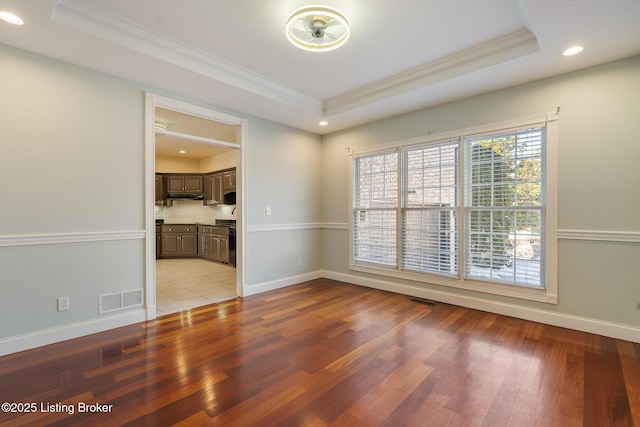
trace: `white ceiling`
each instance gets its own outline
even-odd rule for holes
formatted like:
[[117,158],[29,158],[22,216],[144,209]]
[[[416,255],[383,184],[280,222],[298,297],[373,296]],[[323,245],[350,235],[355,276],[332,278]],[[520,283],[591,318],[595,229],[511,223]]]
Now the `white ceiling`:
[[[322,134],[458,99],[626,57],[640,54],[640,0],[369,0],[365,1],[327,0],[322,3],[340,9],[350,20],[352,34],[347,44],[332,52],[306,52],[291,45],[283,30],[290,12],[317,1],[285,0],[0,0],[0,9],[20,15],[26,24],[19,27],[0,22],[0,39],[2,43],[125,78],[242,113]],[[583,54],[563,58],[562,51],[573,44],[585,45]],[[318,127],[318,122],[325,117],[330,126]]]

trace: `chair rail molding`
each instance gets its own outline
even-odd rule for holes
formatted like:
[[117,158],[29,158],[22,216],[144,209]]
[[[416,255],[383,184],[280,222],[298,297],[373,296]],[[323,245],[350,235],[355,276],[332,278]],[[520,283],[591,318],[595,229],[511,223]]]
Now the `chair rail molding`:
[[33,234],[7,235],[0,235],[0,247],[30,246],[37,245],[62,244],[124,240],[140,240],[145,239],[146,235],[145,230],[130,230],[126,231],[103,231],[81,232],[59,233]]
[[634,231],[614,231],[592,230],[559,229],[557,234],[559,239],[566,240],[577,240],[600,241],[616,242],[635,243],[640,243],[640,232]]

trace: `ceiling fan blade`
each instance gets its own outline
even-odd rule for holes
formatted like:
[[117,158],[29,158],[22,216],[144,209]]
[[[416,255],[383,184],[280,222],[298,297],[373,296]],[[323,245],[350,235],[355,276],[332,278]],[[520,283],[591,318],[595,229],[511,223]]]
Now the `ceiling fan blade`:
[[332,18],[326,23],[326,27],[334,26],[337,25],[341,25],[341,22],[338,20],[334,18]]
[[311,43],[317,40],[309,31],[300,30],[296,29],[291,29],[293,30],[290,30],[291,35],[300,40],[306,43]]
[[330,41],[334,41],[339,39],[340,37],[340,36],[332,34],[326,31],[325,30],[324,37],[324,38],[329,40]]
[[324,33],[324,37],[323,38],[324,40],[329,42],[333,42],[339,39],[341,37],[336,36],[332,35],[334,34]]
[[299,21],[300,22],[301,22],[303,26],[306,31],[311,32],[313,28],[312,21],[313,21],[312,17],[305,17],[305,18]]
[[308,29],[307,29],[304,21],[302,20],[294,20],[290,28],[293,30],[304,31],[308,31]]

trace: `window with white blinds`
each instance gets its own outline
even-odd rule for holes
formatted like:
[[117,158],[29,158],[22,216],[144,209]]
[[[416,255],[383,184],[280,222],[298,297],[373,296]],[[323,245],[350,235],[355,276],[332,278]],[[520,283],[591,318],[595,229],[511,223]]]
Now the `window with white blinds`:
[[458,140],[403,150],[403,172],[402,235],[402,269],[409,270],[454,275],[458,274],[457,237],[458,180],[458,159],[459,155]]
[[470,138],[464,140],[466,157],[465,215],[466,219],[465,242],[466,277],[541,287],[545,285],[544,275],[545,239],[543,223],[545,198],[543,182],[544,171],[543,152],[544,128],[529,129]]
[[[549,211],[547,194],[550,187],[557,199],[557,183],[548,181],[548,159],[552,158],[555,166],[556,116],[551,113],[545,119],[512,126],[495,126],[501,131],[491,132],[490,126],[477,131],[465,131],[456,136],[429,140],[419,144],[413,141],[379,153],[355,154],[353,159],[352,240],[350,268],[415,280],[422,276],[429,282],[508,295],[520,296],[550,302],[557,301],[555,227],[549,241],[549,223],[556,225],[556,202]],[[554,156],[549,157],[549,116],[553,125]],[[496,285],[517,285],[520,290],[502,291]]]
[[354,165],[353,235],[353,258],[358,261],[374,263],[391,266],[395,266],[397,262],[397,217],[398,195],[398,157],[397,152],[355,158]]

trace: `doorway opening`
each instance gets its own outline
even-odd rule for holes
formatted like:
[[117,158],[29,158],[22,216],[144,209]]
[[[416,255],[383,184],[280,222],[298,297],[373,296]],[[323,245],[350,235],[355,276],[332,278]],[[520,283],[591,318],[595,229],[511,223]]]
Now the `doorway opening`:
[[242,194],[242,164],[246,120],[152,94],[147,94],[145,123],[147,255],[146,302],[148,319],[163,315],[242,296],[243,259]]

